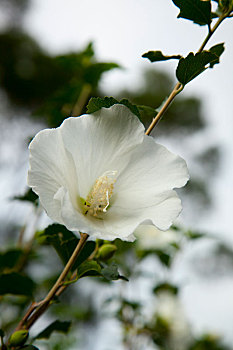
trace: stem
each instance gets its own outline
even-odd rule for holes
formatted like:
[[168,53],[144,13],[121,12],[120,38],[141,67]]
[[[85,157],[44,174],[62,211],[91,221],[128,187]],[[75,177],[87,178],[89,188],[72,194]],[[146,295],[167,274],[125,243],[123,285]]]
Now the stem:
[[[19,330],[23,328],[29,329],[36,321],[47,309],[51,303],[58,290],[62,287],[62,283],[63,283],[67,275],[71,269],[76,260],[76,259],[86,242],[89,236],[85,233],[80,233],[80,238],[79,242],[70,258],[62,272],[56,282],[47,295],[41,302],[37,303],[32,303],[32,304],[23,318],[20,322],[16,329],[17,330]],[[65,289],[63,287],[62,291]],[[61,293],[57,294],[60,295]]]
[[[179,82],[178,82],[172,91],[165,103],[162,107],[158,114],[156,116],[152,121],[145,133],[147,135],[149,135],[155,126],[160,120],[165,112],[168,108],[176,96],[183,90],[184,86]],[[208,42],[216,30],[225,18],[227,18],[230,14],[232,10],[230,10],[226,13],[221,15],[215,24],[212,28],[209,25],[209,31],[198,51],[198,53],[202,52]]]
[[144,134],[149,135],[155,126],[159,121],[171,103],[179,92],[182,91],[183,87],[183,85],[182,84],[178,82],[171,93],[168,98],[164,104],[161,109],[156,116],[152,121],[150,125]]
[[71,115],[75,117],[75,116],[79,116],[81,113],[91,92],[92,88],[90,84],[85,84],[82,89],[76,103],[75,104],[72,110]]
[[199,49],[198,52],[198,53],[202,52],[204,48],[216,30],[222,22],[228,15],[230,13],[225,13],[227,14],[222,14],[219,18],[215,24],[212,28],[212,29],[210,28],[209,32]]

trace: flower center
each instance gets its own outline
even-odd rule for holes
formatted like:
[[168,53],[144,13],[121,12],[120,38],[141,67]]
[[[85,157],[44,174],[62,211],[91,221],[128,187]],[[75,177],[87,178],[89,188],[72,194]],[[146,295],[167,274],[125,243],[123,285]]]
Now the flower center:
[[83,205],[84,207],[84,215],[90,214],[89,215],[99,218],[102,218],[102,214],[106,212],[110,204],[110,198],[112,197],[114,186],[115,181],[116,183],[116,177],[117,171],[106,171],[103,175],[96,179],[96,180],[91,190],[86,198]]

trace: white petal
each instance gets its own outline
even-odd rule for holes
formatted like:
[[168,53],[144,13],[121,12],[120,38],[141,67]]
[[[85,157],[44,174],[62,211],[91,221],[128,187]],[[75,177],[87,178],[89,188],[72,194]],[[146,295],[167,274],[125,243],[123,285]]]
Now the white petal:
[[55,129],[47,129],[38,133],[29,145],[30,154],[28,178],[28,185],[32,187],[33,191],[39,195],[41,203],[50,217],[56,221],[62,223],[60,214],[61,206],[61,201],[58,195],[62,188],[68,188],[73,195],[77,196],[77,178],[75,172],[74,164],[72,158],[64,148],[59,128]]
[[178,156],[171,153],[164,147],[158,144],[150,137],[145,137],[144,142],[134,150],[132,157],[127,167],[121,174],[115,185],[115,191],[116,195],[113,198],[112,208],[117,211],[119,216],[120,212],[127,214],[130,218],[134,217],[143,220],[149,219],[159,228],[163,230],[168,229],[171,224],[181,211],[181,203],[176,193],[172,189],[176,187],[181,187],[186,183],[189,177],[187,167],[185,161]]
[[76,118],[69,118],[64,121],[61,127],[61,131],[65,147],[73,156],[79,181],[79,190],[81,197],[86,198],[96,179],[107,171],[118,171],[118,174],[127,164],[127,160],[133,148],[142,142],[144,137],[144,128],[136,116],[132,114],[128,108],[122,105],[115,105],[110,108],[103,108],[92,115],[86,115]]
[[92,240],[96,239],[113,240],[117,238],[127,241],[134,241],[135,237],[131,234],[129,234],[127,230],[119,233],[114,230],[114,225],[110,224],[111,225],[106,225],[106,220],[101,220],[90,216],[86,216],[77,211],[72,204],[69,195],[68,190],[63,198],[61,216],[65,226],[72,231],[80,231],[89,234]]

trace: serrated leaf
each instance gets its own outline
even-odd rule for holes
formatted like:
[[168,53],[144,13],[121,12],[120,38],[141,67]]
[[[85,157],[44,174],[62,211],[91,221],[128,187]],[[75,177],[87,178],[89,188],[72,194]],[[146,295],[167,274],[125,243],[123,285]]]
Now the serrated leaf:
[[22,295],[31,296],[33,292],[35,284],[34,283],[31,278],[25,276],[18,273],[12,272],[14,273],[10,273],[0,274],[0,295],[9,294]]
[[215,64],[216,62],[217,56],[216,54],[209,51],[205,51],[195,54],[191,52],[186,58],[181,58],[179,62],[178,66],[176,70],[176,74],[178,81],[184,85],[185,85],[196,77],[200,74],[206,69],[208,64]]
[[112,97],[104,97],[104,99],[97,97],[98,98],[92,97],[94,98],[91,98],[87,106],[87,113],[91,114],[99,110],[104,107],[105,108],[109,108],[114,105],[117,104],[122,104],[129,108],[133,114],[134,114],[139,118],[140,118],[140,114],[138,109],[137,106],[132,104],[129,100],[125,99],[123,99],[119,101]]
[[127,281],[129,280],[125,277],[119,274],[118,268],[117,264],[113,262],[109,265],[102,268],[101,273],[103,277],[109,281],[114,280],[122,279],[123,280]]
[[101,276],[101,267],[96,261],[90,260],[92,261],[87,261],[83,262],[80,266],[78,266],[77,270],[78,278],[90,276]]
[[[74,233],[68,230],[65,226],[58,224],[52,224],[46,228],[43,232],[39,232],[36,237],[39,243],[46,245],[52,245],[61,259],[64,265],[67,263],[77,245],[79,240]],[[84,261],[91,255],[95,248],[95,241],[88,241],[85,245],[76,260],[72,268],[72,272]]]
[[210,24],[211,22],[211,2],[207,0],[208,1],[200,0],[172,0],[175,5],[180,8],[180,13],[178,14],[178,18],[184,18],[192,21],[197,24],[202,25]]
[[37,206],[38,204],[38,197],[39,199],[38,195],[33,192],[31,188],[29,188],[25,193],[24,195],[17,196],[13,197],[13,199],[23,201],[27,201],[32,203]]
[[98,97],[96,98],[94,97],[90,99],[87,106],[87,113],[91,114],[99,110],[103,107],[108,108],[119,102],[114,98],[112,97],[104,97],[104,99]]
[[224,47],[224,43],[220,43],[220,44],[215,45],[209,49],[209,51],[217,56],[215,61],[211,62],[210,64],[210,68],[213,68],[214,65],[219,63],[220,56],[221,56],[225,49]]
[[49,338],[53,332],[60,332],[65,334],[68,333],[69,330],[71,325],[71,321],[61,321],[57,320],[53,322],[37,335],[34,339],[49,339]]
[[172,55],[166,56],[160,51],[148,51],[148,52],[143,54],[142,56],[143,58],[147,58],[152,62],[164,61],[172,59],[179,59],[183,56],[179,55]]
[[5,252],[0,252],[0,271],[2,271],[6,269],[10,269],[14,268],[17,264],[19,260],[22,256],[23,255],[23,251],[19,249],[11,249]]

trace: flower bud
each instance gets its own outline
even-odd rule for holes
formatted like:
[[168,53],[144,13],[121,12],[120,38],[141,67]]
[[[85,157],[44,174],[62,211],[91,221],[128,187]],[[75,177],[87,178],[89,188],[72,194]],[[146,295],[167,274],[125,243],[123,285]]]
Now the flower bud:
[[24,329],[25,330],[20,330],[13,333],[10,337],[8,343],[10,347],[14,347],[23,345],[26,341],[28,337],[29,333],[28,330]]
[[111,244],[106,244],[102,245],[99,249],[98,256],[101,260],[107,260],[113,257],[114,254],[117,249],[117,247],[115,245]]

